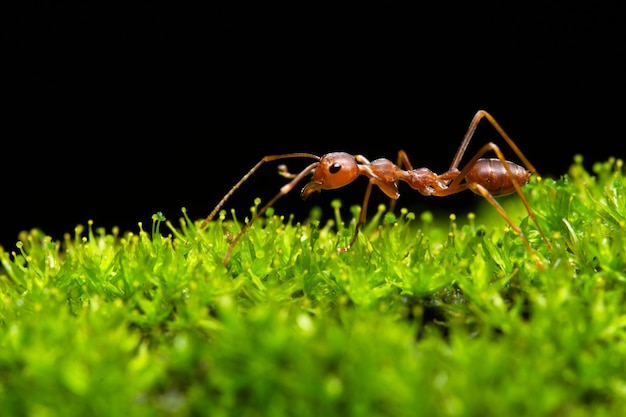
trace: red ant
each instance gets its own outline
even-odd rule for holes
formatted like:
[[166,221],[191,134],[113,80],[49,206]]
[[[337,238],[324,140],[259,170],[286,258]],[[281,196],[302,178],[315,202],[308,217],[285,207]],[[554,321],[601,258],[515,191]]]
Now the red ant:
[[[378,186],[392,201],[392,206],[399,197],[397,181],[404,181],[412,188],[426,196],[447,196],[468,189],[485,198],[499,213],[519,236],[530,253],[536,256],[522,231],[509,217],[494,197],[517,193],[521,199],[528,213],[548,248],[552,249],[541,229],[531,208],[521,190],[522,186],[527,184],[531,174],[536,174],[536,170],[512,140],[489,113],[480,109],[474,116],[451,164],[449,170],[441,174],[437,174],[426,168],[413,168],[404,150],[399,151],[397,165],[387,159],[382,158],[370,161],[361,155],[353,155],[343,152],[334,152],[319,156],[308,153],[293,153],[265,156],[226,194],[200,226],[203,229],[213,218],[230,196],[264,163],[287,158],[310,158],[316,161],[297,174],[288,173],[286,165],[279,165],[279,174],[292,180],[280,188],[280,192],[253,215],[232,240],[224,258],[224,264],[227,264],[235,245],[251,224],[282,196],[288,193],[307,175],[312,173],[312,180],[301,189],[301,196],[304,200],[316,191],[340,188],[349,184],[363,174],[369,179],[359,217],[352,239],[346,247],[338,248],[338,252],[347,252],[356,240],[360,226],[364,223],[372,185]],[[485,117],[522,161],[526,168],[506,160],[498,146],[491,142],[484,145],[462,169],[458,169],[459,164],[479,122]],[[493,151],[498,158],[481,158],[488,151]],[[542,266],[541,262],[537,258],[537,265]]]

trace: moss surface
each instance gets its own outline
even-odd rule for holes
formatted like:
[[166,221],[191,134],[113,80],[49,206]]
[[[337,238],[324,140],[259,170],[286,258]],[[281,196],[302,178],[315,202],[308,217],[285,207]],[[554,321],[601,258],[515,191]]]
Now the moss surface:
[[621,159],[596,164],[590,174],[578,159],[563,178],[534,180],[523,189],[553,250],[549,250],[516,196],[503,200],[507,213],[522,229],[544,267],[540,267],[519,238],[487,203],[471,216],[438,218],[430,213],[399,212],[397,217],[384,215],[384,207],[368,222],[350,252],[336,253],[336,248],[349,242],[355,222],[339,218],[325,224],[314,218],[301,224],[271,213],[261,218],[238,240],[227,268],[222,260],[239,225],[222,215],[203,229],[185,215],[176,225],[156,214],[150,231],[140,225],[136,233],[103,230],[92,224],[78,227],[61,242],[52,241],[41,229],[22,234],[15,250],[0,249],[0,406],[4,415],[63,416],[202,416],[472,416],[501,415],[555,416],[622,415],[626,410],[626,196]]

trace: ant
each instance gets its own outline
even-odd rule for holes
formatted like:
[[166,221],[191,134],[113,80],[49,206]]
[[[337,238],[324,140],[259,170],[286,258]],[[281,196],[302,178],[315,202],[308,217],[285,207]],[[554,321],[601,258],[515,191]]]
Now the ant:
[[[480,109],[474,116],[448,170],[439,175],[426,168],[413,168],[405,151],[399,150],[397,165],[385,158],[370,161],[362,155],[353,155],[343,152],[333,152],[320,156],[302,152],[265,156],[226,194],[200,226],[201,230],[209,223],[227,200],[246,180],[266,162],[291,158],[307,158],[316,160],[297,174],[290,173],[285,165],[279,165],[279,175],[292,180],[280,188],[280,192],[260,209],[253,216],[232,239],[224,259],[224,265],[228,264],[233,249],[241,237],[256,219],[260,216],[282,196],[288,193],[308,174],[312,174],[312,179],[301,189],[301,196],[304,200],[316,191],[335,189],[348,185],[362,175],[367,176],[369,180],[361,207],[360,215],[352,238],[348,245],[337,249],[338,252],[347,252],[355,242],[361,225],[365,222],[368,202],[374,184],[391,199],[391,208],[399,197],[398,181],[403,181],[423,195],[443,197],[469,189],[487,200],[508,223],[520,238],[530,253],[536,255],[522,231],[510,218],[494,197],[511,194],[515,192],[519,195],[528,213],[548,248],[552,249],[521,189],[537,171],[512,140],[489,113]],[[485,144],[460,171],[458,167],[478,124],[485,117],[526,166],[507,161],[498,146],[491,142]],[[488,151],[493,151],[498,158],[482,158]],[[541,261],[536,257],[538,266],[542,267]]]

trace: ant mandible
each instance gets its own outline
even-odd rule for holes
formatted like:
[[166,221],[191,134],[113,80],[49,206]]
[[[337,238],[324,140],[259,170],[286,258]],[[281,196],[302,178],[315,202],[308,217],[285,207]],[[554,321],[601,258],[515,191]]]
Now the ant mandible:
[[[392,199],[392,204],[399,198],[398,181],[403,181],[423,195],[443,197],[469,189],[487,200],[508,223],[517,234],[531,254],[536,257],[537,265],[543,267],[522,231],[509,217],[494,197],[517,193],[549,250],[552,249],[521,189],[537,171],[514,142],[489,113],[480,109],[474,116],[448,170],[442,174],[437,174],[426,168],[413,168],[404,150],[399,151],[397,165],[385,158],[370,161],[362,155],[353,155],[343,152],[333,152],[320,156],[308,153],[293,153],[265,156],[226,194],[200,226],[202,229],[209,223],[232,194],[256,171],[266,162],[291,158],[308,158],[316,161],[297,174],[288,173],[286,165],[279,165],[279,174],[292,180],[280,188],[280,192],[255,213],[232,240],[224,258],[224,265],[228,264],[232,252],[239,239],[253,223],[260,216],[282,196],[288,193],[308,174],[312,174],[312,180],[301,189],[301,197],[306,200],[314,191],[335,189],[348,185],[362,175],[369,178],[361,208],[360,215],[352,238],[348,245],[337,249],[339,253],[348,251],[356,240],[361,225],[365,222],[368,203],[373,184],[378,186],[381,191]],[[478,124],[485,117],[517,155],[526,167],[506,160],[498,146],[491,142],[485,144],[460,171],[458,167]],[[482,158],[488,151],[493,151],[498,158]]]

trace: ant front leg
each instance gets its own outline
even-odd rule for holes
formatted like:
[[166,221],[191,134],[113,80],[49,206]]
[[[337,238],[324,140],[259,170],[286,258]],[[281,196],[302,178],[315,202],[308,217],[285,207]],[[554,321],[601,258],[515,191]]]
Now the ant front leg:
[[337,249],[338,252],[347,252],[353,246],[357,239],[360,228],[366,221],[366,216],[368,204],[371,193],[373,183],[370,180],[367,185],[358,220],[351,240],[347,246],[338,248]]
[[224,265],[228,264],[232,252],[235,246],[241,237],[254,222],[257,219],[282,196],[290,192],[295,186],[299,182],[306,176],[315,170],[319,163],[320,157],[309,153],[291,153],[289,154],[265,156],[238,181],[226,194],[202,223],[200,229],[205,228],[225,203],[243,183],[259,169],[264,163],[277,160],[291,158],[307,158],[317,160],[305,168],[298,174],[294,174],[288,173],[285,166],[279,167],[279,173],[287,178],[292,179],[289,183],[284,185],[277,194],[256,212],[253,216],[232,239],[223,261]]
[[287,166],[284,164],[282,164],[278,166],[278,173],[283,177],[288,179],[292,179],[296,177],[297,175],[290,172],[289,173]]

